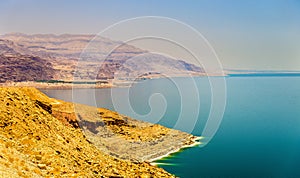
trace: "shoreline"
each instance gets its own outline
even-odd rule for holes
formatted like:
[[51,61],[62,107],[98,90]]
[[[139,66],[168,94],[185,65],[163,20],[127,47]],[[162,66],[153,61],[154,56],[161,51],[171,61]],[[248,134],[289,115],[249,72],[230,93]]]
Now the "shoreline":
[[59,83],[48,83],[30,82],[13,82],[9,83],[4,83],[0,84],[1,87],[33,87],[39,89],[59,90],[78,89],[89,89],[106,88],[112,88],[117,87],[111,84],[101,84],[103,85],[96,84],[77,84]]
[[[92,82],[90,81],[84,81],[88,83],[77,84],[79,83],[67,83],[71,81],[63,81],[55,83],[47,82],[26,81],[16,82],[11,81],[9,82],[4,83],[0,83],[0,87],[33,87],[39,89],[50,89],[57,90],[62,89],[60,90],[69,89],[84,89],[88,88],[90,89],[111,88],[130,87],[130,85],[136,82],[145,80],[158,79],[164,78],[166,77],[161,77],[160,75],[158,76],[149,76],[142,78],[141,78],[137,81],[125,81],[127,80],[122,81],[118,81],[115,83],[110,80],[104,81],[104,83],[97,83],[98,81],[97,82],[92,84],[87,82]],[[188,75],[179,75],[169,76],[173,78],[184,77],[202,77],[204,76],[215,77],[221,76],[224,77],[228,75],[222,75],[212,74],[208,75],[200,74],[192,74]],[[91,81],[94,82],[96,81]]]
[[190,144],[183,145],[182,147],[175,149],[166,153],[166,154],[159,156],[155,158],[153,158],[147,161],[148,162],[152,165],[158,165],[158,164],[154,162],[157,161],[167,157],[169,157],[173,154],[178,152],[183,149],[187,148],[196,147],[196,146],[201,144],[202,143],[198,141],[202,139],[205,137],[199,136],[190,136],[193,138],[190,138],[192,143]]

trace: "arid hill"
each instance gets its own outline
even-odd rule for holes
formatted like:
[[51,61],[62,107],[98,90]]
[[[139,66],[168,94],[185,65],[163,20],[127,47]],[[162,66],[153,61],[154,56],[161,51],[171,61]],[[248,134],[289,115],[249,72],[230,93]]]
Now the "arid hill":
[[66,102],[48,97],[37,89],[33,88],[1,87],[0,93],[0,175],[4,177],[44,177],[48,176],[65,177],[141,177],[174,177],[162,169],[150,164],[149,161],[172,152],[177,151],[183,147],[196,143],[194,136],[183,132],[171,129],[158,125],[136,120],[109,110],[101,108],[96,108],[84,105]]
[[[0,175],[3,177],[101,177],[171,177],[173,176],[160,168],[153,166],[146,162],[133,162],[119,159],[105,153],[88,140],[76,122],[67,112],[59,112],[59,109],[66,110],[73,106],[69,103],[65,104],[61,101],[49,98],[34,88],[4,88],[0,88]],[[156,134],[147,136],[155,138]],[[136,138],[133,134],[132,138]]]

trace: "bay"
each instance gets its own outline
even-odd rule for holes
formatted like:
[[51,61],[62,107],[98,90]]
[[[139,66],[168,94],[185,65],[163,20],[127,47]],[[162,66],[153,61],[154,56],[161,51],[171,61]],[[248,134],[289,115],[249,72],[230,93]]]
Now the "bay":
[[[159,166],[180,177],[300,177],[299,165],[300,161],[300,77],[280,76],[270,77],[266,76],[258,77],[244,76],[246,77],[226,77],[226,103],[224,115],[221,124],[213,138],[206,144],[207,139],[202,140],[205,144],[201,146],[185,149],[166,158],[156,161]],[[114,110],[132,117],[154,123],[158,123],[168,127],[186,131],[198,136],[202,135],[205,126],[207,122],[212,105],[217,103],[212,103],[212,94],[210,79],[206,77],[198,77],[194,78],[154,79],[137,82],[130,88],[96,89],[52,90],[41,90],[51,97]]]

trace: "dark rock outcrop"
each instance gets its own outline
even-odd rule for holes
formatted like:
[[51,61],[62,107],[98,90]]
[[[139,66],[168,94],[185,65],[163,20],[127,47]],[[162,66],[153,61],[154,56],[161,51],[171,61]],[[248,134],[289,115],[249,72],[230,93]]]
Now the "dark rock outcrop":
[[28,55],[23,55],[14,51],[14,50],[9,47],[5,48],[7,52],[0,54],[0,83],[11,81],[15,82],[28,81],[45,80],[49,80],[53,79],[56,71],[53,68],[51,63],[39,57],[32,56]]

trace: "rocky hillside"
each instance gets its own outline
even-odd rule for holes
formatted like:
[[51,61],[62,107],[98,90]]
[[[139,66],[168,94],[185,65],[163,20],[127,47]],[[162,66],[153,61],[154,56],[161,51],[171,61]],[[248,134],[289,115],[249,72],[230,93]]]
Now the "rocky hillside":
[[21,54],[26,55],[37,56],[50,62],[56,71],[53,79],[60,80],[73,80],[74,75],[77,80],[104,80],[111,79],[134,78],[141,76],[146,77],[152,74],[158,74],[172,76],[185,75],[189,74],[198,75],[203,75],[204,73],[203,69],[199,67],[181,60],[171,58],[156,54],[152,54],[146,51],[118,41],[114,41],[103,37],[99,37],[95,38],[95,35],[72,35],[68,34],[62,35],[42,34],[38,35],[27,35],[18,33],[14,33],[0,36],[0,39],[2,39],[10,41],[10,47],[15,51]]
[[0,57],[0,83],[8,81],[13,81],[17,82],[24,81],[49,80],[53,79],[55,74],[55,70],[50,62],[46,60],[39,57],[33,56],[31,55],[21,54],[15,51],[15,49],[11,47],[13,44],[12,42],[4,40],[0,40],[0,52],[1,50]]
[[[81,114],[79,122],[73,117],[74,110],[70,109],[75,105],[49,98],[34,88],[0,88],[0,175],[3,177],[100,177],[171,177],[173,176],[160,168],[153,166],[146,162],[133,162],[117,158],[107,154],[93,144],[85,135],[80,128],[81,124],[94,134],[99,133],[100,121],[96,127],[91,123],[93,114],[97,114],[105,115],[105,123],[110,127],[111,132],[136,142],[142,142],[155,140],[165,134],[167,130],[156,126],[152,129],[146,125],[148,134],[144,135],[142,131],[138,129],[135,131],[129,128],[134,128],[133,121],[124,122],[115,118],[116,114],[106,110],[99,110],[95,113],[86,112]],[[113,127],[117,124],[121,124],[124,127]],[[113,143],[119,146],[121,143]]]

